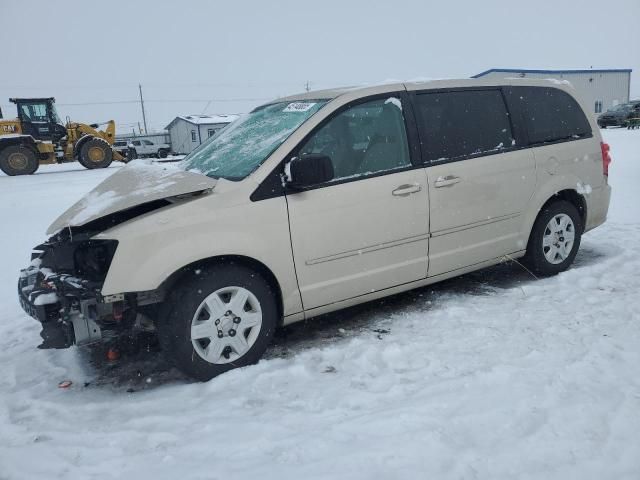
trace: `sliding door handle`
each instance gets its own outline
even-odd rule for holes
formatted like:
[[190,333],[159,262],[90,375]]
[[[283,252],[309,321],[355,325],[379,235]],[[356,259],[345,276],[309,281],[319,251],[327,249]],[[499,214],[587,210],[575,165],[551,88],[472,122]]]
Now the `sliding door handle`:
[[451,186],[461,181],[461,178],[453,175],[449,175],[445,176],[441,176],[436,179],[433,185],[437,188],[449,186]]
[[407,196],[413,193],[417,193],[417,192],[421,191],[421,185],[416,183],[417,184],[404,184],[399,186],[392,191],[392,195],[397,196]]

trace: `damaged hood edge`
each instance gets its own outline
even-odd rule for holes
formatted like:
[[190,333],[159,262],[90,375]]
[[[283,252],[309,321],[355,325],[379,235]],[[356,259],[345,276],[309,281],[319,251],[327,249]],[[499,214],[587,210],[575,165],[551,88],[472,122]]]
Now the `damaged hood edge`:
[[174,165],[160,164],[137,160],[120,169],[101,183],[56,219],[47,230],[47,234],[51,235],[67,227],[78,227],[105,216],[153,201],[202,192],[213,189],[218,181],[199,173],[182,170]]

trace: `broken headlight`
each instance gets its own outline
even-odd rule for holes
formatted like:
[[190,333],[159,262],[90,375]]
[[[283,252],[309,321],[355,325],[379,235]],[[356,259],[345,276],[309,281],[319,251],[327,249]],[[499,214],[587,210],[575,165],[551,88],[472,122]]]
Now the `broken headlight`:
[[87,280],[100,282],[104,280],[106,276],[117,247],[118,242],[114,240],[88,240],[79,244],[74,252],[74,264],[75,274],[79,277]]

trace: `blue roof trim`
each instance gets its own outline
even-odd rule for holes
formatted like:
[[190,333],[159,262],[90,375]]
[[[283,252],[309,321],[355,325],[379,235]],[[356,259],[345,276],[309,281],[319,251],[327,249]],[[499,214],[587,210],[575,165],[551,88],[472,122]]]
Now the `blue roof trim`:
[[471,78],[478,78],[494,72],[509,73],[528,73],[551,74],[569,74],[592,73],[631,73],[633,69],[588,69],[566,70],[547,70],[525,69],[511,69],[493,68],[472,76]]

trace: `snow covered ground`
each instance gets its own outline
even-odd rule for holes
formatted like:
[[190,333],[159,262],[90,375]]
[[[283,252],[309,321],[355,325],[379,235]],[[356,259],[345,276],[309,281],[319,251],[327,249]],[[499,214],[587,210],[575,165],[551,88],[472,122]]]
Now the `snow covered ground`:
[[[190,382],[158,361],[155,354],[140,354],[124,366],[90,365],[79,350],[39,351],[39,325],[22,312],[16,300],[16,272],[29,261],[30,248],[43,239],[46,226],[64,209],[118,167],[92,172],[75,165],[43,167],[35,176],[0,179],[0,479],[235,479],[239,478],[318,479],[474,478],[497,479],[640,479],[640,210],[640,131],[605,130],[613,158],[610,180],[614,190],[608,223],[585,236],[574,267],[557,277],[536,281],[514,264],[501,266],[292,327],[280,333],[266,359],[255,366],[231,372],[204,384]],[[63,379],[74,382],[69,389],[56,388]]]

